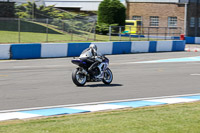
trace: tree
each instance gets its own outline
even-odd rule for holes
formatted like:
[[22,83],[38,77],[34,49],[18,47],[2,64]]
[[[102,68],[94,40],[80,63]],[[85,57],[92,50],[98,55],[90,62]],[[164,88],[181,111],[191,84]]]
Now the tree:
[[63,12],[55,8],[53,7],[55,6],[48,6],[46,7],[42,5],[42,6],[37,7],[35,3],[27,2],[29,3],[22,4],[18,6],[16,6],[16,16],[20,18],[53,18],[66,19],[70,19],[74,17],[74,16],[66,12]]
[[108,24],[112,23],[109,21],[111,20],[108,11],[109,13],[110,8],[109,10],[110,6],[110,4],[111,0],[105,0],[101,2],[98,9],[98,24],[104,23]]
[[112,0],[110,4],[110,12],[112,13],[110,13],[113,20],[114,25],[115,24],[118,24],[119,26],[123,26],[125,25],[126,13],[126,9],[124,5],[118,0]]
[[36,4],[35,3],[27,2],[29,3],[22,4],[18,6],[16,6],[16,16],[20,18],[34,18],[35,16],[36,8]]
[[[101,32],[101,33],[105,34],[108,33],[108,28],[105,28],[106,24],[107,25],[109,26],[114,24],[115,25],[124,26],[125,24],[126,13],[126,9],[124,5],[118,0],[105,0],[101,2],[98,9],[98,14],[97,29],[97,33]],[[98,31],[98,29],[101,29],[101,31]],[[104,28],[107,31],[103,31]]]
[[7,17],[14,18],[15,16],[15,12],[14,3],[12,2],[1,2],[0,5],[0,17]]

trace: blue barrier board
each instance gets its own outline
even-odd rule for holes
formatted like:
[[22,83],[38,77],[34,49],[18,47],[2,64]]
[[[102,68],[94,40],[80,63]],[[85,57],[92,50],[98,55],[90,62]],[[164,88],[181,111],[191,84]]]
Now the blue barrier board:
[[11,50],[12,56],[11,54],[11,59],[27,59],[36,58],[40,58],[41,56],[41,44],[12,44],[11,46]]
[[173,44],[172,51],[184,51],[185,49],[185,42],[181,41],[173,41]]
[[156,52],[157,42],[155,41],[150,41],[149,44],[149,52]]
[[175,40],[180,40],[180,37],[176,36],[172,36],[172,38],[170,39]]
[[84,49],[88,48],[91,43],[68,43],[68,55],[66,56],[80,56],[80,55]]
[[138,37],[144,38],[146,36],[142,35],[136,35],[124,34],[118,34],[119,37],[121,35],[123,37],[131,37],[140,38]]
[[186,43],[189,44],[195,44],[195,37],[185,37]]
[[132,42],[113,42],[113,49],[112,54],[124,54],[131,53],[131,46]]

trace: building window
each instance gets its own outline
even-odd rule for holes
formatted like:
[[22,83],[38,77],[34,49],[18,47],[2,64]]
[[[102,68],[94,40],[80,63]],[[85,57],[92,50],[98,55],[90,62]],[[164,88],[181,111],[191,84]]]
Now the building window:
[[168,17],[168,27],[177,27],[177,17]]
[[132,20],[142,20],[142,17],[140,16],[134,16],[133,15]]
[[195,17],[191,17],[190,20],[190,27],[195,27]]
[[159,26],[159,17],[157,16],[150,16],[150,26]]
[[198,27],[200,27],[200,16],[198,19]]

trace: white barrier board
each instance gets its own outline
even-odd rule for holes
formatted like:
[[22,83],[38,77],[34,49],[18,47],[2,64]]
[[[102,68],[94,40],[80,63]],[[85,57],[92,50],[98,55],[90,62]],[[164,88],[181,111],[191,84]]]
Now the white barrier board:
[[12,45],[8,44],[0,44],[0,59],[10,59],[10,46]]
[[137,53],[142,52],[149,52],[149,41],[134,41],[133,43],[132,41],[131,52],[132,53],[136,53],[139,52]]
[[172,49],[173,41],[157,41],[157,45],[156,50],[157,52],[161,52],[164,51],[162,52],[167,51],[172,51]]
[[98,50],[96,50],[102,54],[112,54],[113,44],[113,42],[96,42],[92,43],[95,44],[97,46]]
[[66,43],[51,43],[53,44],[48,43],[45,43],[41,44],[41,57],[66,57],[67,55],[68,44]]
[[195,44],[200,44],[200,37],[195,37]]

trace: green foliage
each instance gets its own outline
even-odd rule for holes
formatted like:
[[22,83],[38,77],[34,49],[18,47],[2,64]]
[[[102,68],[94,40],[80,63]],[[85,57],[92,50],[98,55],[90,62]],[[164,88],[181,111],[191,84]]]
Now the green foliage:
[[[96,30],[97,34],[101,34],[106,35],[109,31],[109,26],[117,26],[117,24],[110,24],[110,25],[105,23],[101,23],[99,26],[97,23],[96,28]],[[112,30],[113,30],[113,29],[112,28]]]
[[[44,25],[39,24],[41,23],[36,23],[34,22],[21,20],[20,23],[21,27],[20,25],[20,32],[26,32],[41,33],[46,33],[46,26]],[[1,20],[0,23],[0,31],[14,31],[18,32],[19,28],[18,30],[19,27],[18,26],[18,23],[19,25],[18,20]],[[48,33],[51,34],[61,34],[61,33],[56,31],[56,30],[49,28],[48,29]]]
[[97,24],[96,27],[96,32],[97,34],[101,34],[106,35],[109,31],[109,24],[103,23],[99,24]]
[[16,16],[19,18],[31,18],[35,16],[35,13],[33,15],[33,10],[35,12],[36,10],[36,5],[30,2],[24,4],[22,4],[18,6],[14,7],[16,8]]
[[112,2],[110,4],[110,12],[112,13],[110,13],[113,20],[113,23],[115,23],[119,25],[120,26],[124,26],[125,24],[126,14],[126,10],[125,6],[121,3],[120,2],[119,0],[112,0]]
[[[115,24],[120,26],[124,26],[125,24],[126,13],[126,9],[124,5],[118,0],[105,0],[101,2],[98,9],[98,19],[97,24],[98,22],[97,27],[97,33],[101,33],[104,34],[108,33],[108,28],[112,23],[113,24]],[[104,26],[108,26],[108,27],[106,27]]]
[[20,18],[29,19],[34,19],[34,21],[47,24],[45,18],[48,18],[48,24],[52,25],[57,27],[57,29],[68,32],[78,33],[82,33],[79,31],[91,31],[90,29],[94,27],[94,20],[89,19],[89,17],[85,17],[88,15],[83,13],[78,14],[66,12],[58,9],[54,8],[54,6],[50,6],[44,7],[46,6],[40,6],[38,7],[34,4],[36,3],[28,2],[25,4],[21,4],[23,5],[16,6],[16,16]]
[[110,17],[111,17],[109,12],[110,8],[109,10],[110,7],[109,7],[111,0],[103,0],[100,4],[98,10],[98,23],[99,25],[103,23],[109,24],[113,23],[109,21],[111,20]]
[[13,18],[15,16],[15,12],[14,3],[12,2],[0,2],[0,17],[8,17]]
[[16,7],[16,16],[20,18],[53,18],[66,19],[70,19],[74,18],[75,15],[72,15],[66,12],[64,12],[60,11],[55,8],[53,7],[55,6],[48,6],[46,7],[42,5],[42,6],[37,7],[35,3],[29,2],[28,3],[17,6]]

